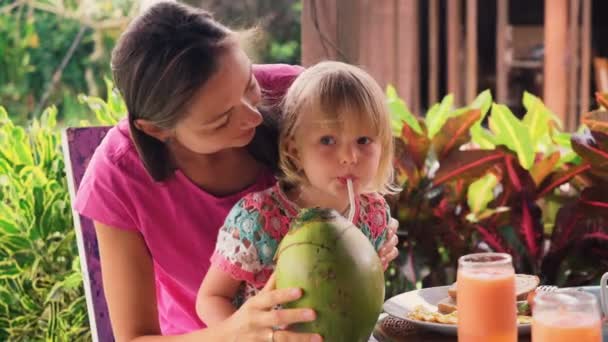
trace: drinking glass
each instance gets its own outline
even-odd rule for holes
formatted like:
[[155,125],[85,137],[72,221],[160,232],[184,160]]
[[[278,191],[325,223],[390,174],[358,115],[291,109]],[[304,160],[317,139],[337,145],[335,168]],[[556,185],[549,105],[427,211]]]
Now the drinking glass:
[[532,330],[532,341],[535,342],[602,342],[601,321],[601,316],[596,297],[593,294],[582,291],[571,289],[564,289],[553,292],[539,293],[534,299]]
[[458,342],[512,342],[517,341],[517,321],[515,275],[511,256],[503,253],[478,253],[462,256],[459,260],[457,279]]

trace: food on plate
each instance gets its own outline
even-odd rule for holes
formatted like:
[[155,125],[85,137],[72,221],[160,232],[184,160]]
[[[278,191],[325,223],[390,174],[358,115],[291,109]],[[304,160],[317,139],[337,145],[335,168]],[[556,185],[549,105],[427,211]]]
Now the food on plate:
[[[421,305],[419,305],[407,314],[407,317],[414,320],[422,321],[432,323],[453,324],[457,324],[458,318],[457,311],[453,311],[448,314],[443,314],[439,312],[430,310]],[[522,315],[518,315],[517,320],[518,324],[530,324],[532,320],[532,316]]]
[[[457,320],[457,284],[455,283],[448,288],[448,296],[437,303],[437,311],[432,311],[422,306],[418,306],[408,314],[409,318],[422,321],[429,322],[451,324],[456,324]],[[515,278],[516,282],[517,308],[518,319],[517,320],[519,324],[527,324],[531,322],[531,306],[528,300],[529,296],[538,286],[540,282],[539,277],[532,275],[520,274],[516,274]]]

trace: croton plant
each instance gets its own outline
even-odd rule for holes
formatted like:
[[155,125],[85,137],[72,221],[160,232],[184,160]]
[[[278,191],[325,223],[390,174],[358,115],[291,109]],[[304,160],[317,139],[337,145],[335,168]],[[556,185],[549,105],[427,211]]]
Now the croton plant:
[[520,120],[506,106],[494,103],[489,91],[484,91],[467,107],[453,109],[453,97],[449,95],[429,109],[424,117],[413,115],[391,86],[386,92],[393,117],[393,128],[397,143],[396,158],[397,179],[404,189],[393,201],[393,209],[400,222],[401,256],[387,275],[388,295],[416,286],[444,285],[454,280],[458,257],[467,253],[482,251],[497,251],[512,254],[516,272],[540,275],[542,282],[565,286],[594,283],[608,268],[608,97],[597,94],[599,109],[583,115],[581,128],[574,134],[563,132],[558,118],[534,95],[525,92],[522,100],[527,113]]

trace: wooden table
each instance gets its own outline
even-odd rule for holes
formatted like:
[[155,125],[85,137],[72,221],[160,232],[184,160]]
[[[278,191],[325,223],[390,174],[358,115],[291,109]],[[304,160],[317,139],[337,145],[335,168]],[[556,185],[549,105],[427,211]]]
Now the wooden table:
[[[369,340],[369,342],[457,342],[457,337],[444,335],[427,331],[414,327],[409,326],[406,322],[394,317],[386,316],[381,316],[373,335]],[[603,326],[603,342],[608,342],[608,323],[605,322]],[[520,335],[518,338],[518,342],[531,342],[531,338],[530,335]],[[396,323],[405,323],[405,327],[398,333],[393,332]]]

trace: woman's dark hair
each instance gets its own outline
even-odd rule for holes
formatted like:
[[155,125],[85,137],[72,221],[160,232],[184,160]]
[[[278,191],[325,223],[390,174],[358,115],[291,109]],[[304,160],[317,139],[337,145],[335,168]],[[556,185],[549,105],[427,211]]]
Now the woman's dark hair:
[[217,70],[221,56],[230,42],[231,31],[214,20],[208,12],[174,2],[162,2],[155,5],[133,21],[122,35],[113,51],[111,61],[114,80],[127,106],[130,131],[133,141],[145,167],[154,180],[161,181],[170,176],[174,170],[166,143],[144,133],[135,126],[135,120],[144,119],[161,128],[172,128],[181,117],[193,96]]

